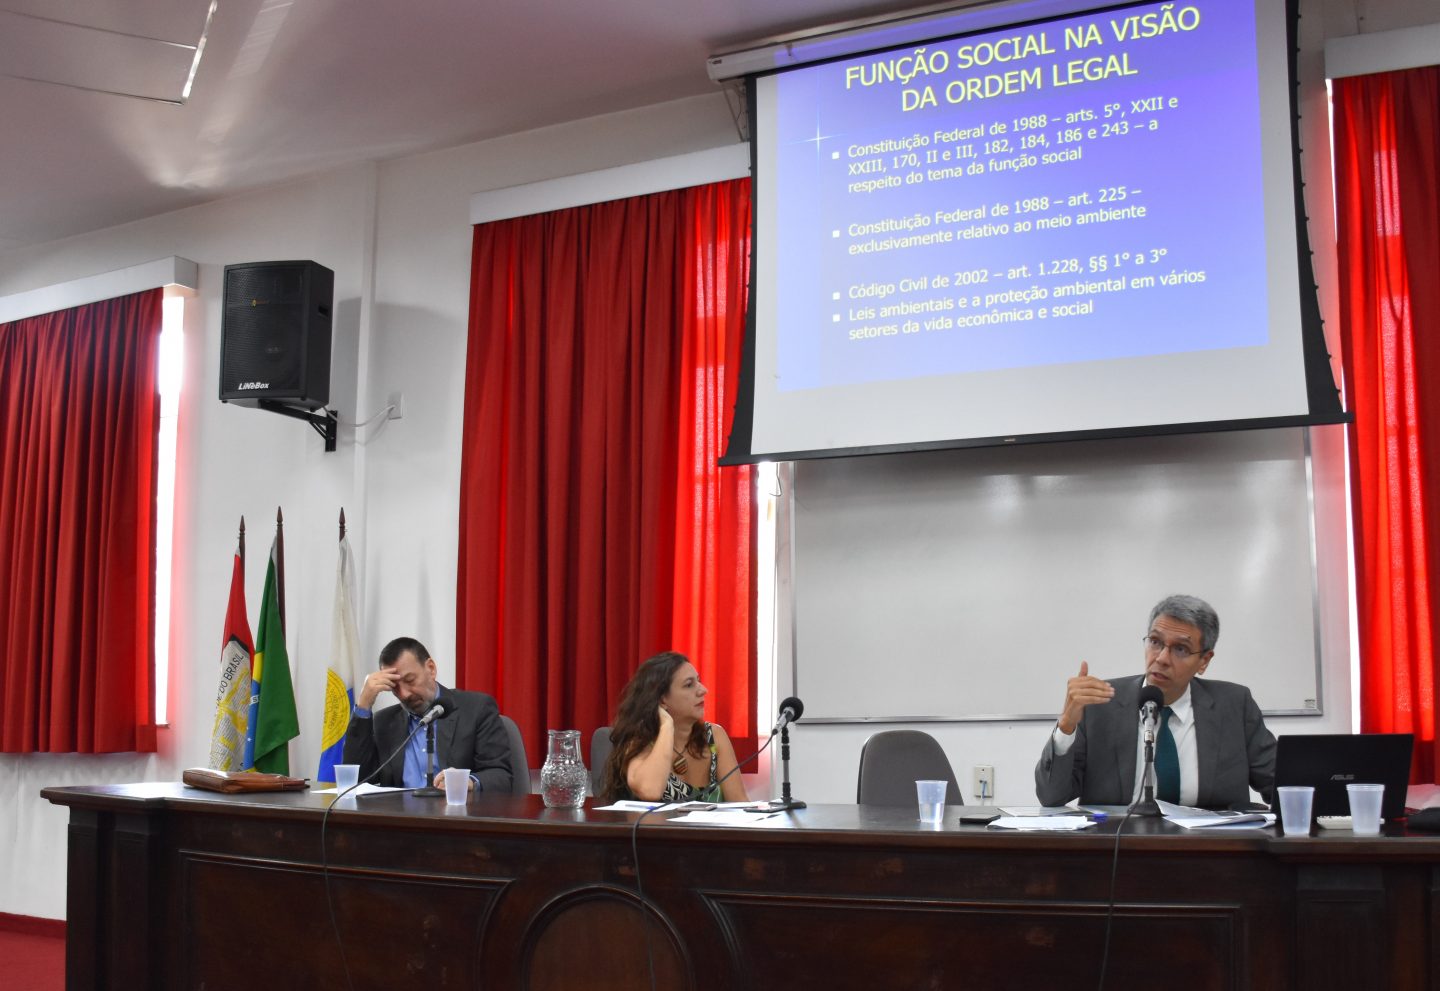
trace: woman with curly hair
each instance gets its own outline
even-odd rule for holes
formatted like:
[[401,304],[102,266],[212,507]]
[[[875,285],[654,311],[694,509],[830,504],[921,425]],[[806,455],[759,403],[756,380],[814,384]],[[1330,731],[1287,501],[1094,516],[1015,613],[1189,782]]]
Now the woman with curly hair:
[[625,688],[610,732],[612,749],[604,769],[601,796],[610,801],[629,798],[651,801],[749,801],[739,774],[731,774],[737,765],[733,746],[722,726],[704,721],[704,701],[708,692],[686,656],[670,650],[646,659]]

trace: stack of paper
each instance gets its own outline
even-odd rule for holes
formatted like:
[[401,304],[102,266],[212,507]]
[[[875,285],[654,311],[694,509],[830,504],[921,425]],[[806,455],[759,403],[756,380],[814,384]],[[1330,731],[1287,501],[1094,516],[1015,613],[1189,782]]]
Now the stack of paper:
[[989,828],[1025,831],[1075,831],[1091,827],[1096,824],[1087,816],[1079,815],[1056,815],[1003,816],[989,824]]
[[1222,811],[1213,811],[1176,805],[1162,801],[1157,802],[1165,818],[1174,824],[1187,829],[1222,828],[1260,829],[1273,824],[1276,818],[1275,814],[1258,812],[1249,813]]

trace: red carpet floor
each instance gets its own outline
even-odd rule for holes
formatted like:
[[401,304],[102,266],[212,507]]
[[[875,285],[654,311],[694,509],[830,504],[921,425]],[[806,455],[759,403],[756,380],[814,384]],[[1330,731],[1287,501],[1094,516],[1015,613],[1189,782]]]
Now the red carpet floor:
[[63,991],[65,946],[63,938],[21,934],[0,930],[0,961],[4,961],[4,977],[0,982],[7,991]]

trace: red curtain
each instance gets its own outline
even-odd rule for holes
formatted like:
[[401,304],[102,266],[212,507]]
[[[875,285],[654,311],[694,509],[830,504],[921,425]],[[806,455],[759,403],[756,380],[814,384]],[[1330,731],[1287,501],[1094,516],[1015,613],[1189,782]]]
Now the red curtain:
[[155,457],[159,414],[157,371],[163,291],[155,290],[0,325],[0,645],[0,752],[153,752],[156,746],[153,703],[153,613]]
[[1437,736],[1435,687],[1437,679],[1434,618],[1440,601],[1440,358],[1440,66],[1337,80],[1333,89],[1342,340],[1347,407],[1354,415],[1350,445],[1360,651],[1362,730],[1369,732],[1413,732],[1417,738],[1413,780],[1440,782],[1440,740]]
[[756,734],[752,472],[747,468],[716,469],[733,405],[748,286],[750,183],[737,180],[476,226],[474,233],[461,488],[457,618],[457,684],[493,693],[522,730],[533,766],[543,761],[546,728],[579,728],[587,747],[591,730],[609,723],[620,692],[644,656],[673,647],[691,657],[712,694],[708,717],[727,727],[743,757]]

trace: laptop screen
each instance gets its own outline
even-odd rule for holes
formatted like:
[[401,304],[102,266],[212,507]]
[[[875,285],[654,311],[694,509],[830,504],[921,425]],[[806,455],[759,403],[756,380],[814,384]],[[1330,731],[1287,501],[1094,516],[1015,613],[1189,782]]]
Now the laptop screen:
[[1409,778],[1413,739],[1411,734],[1317,735],[1281,736],[1277,741],[1275,786],[1305,785],[1314,786],[1313,815],[1318,816],[1346,816],[1350,814],[1346,785],[1350,783],[1379,783],[1385,786],[1380,816],[1388,821],[1403,817]]

